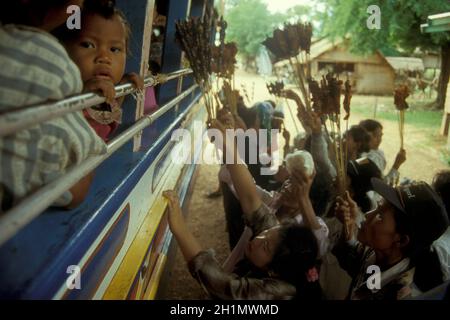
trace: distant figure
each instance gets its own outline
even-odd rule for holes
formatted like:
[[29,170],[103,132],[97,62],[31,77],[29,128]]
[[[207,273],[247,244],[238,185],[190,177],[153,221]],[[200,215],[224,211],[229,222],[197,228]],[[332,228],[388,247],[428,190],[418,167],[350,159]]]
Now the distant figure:
[[265,77],[271,76],[272,74],[272,63],[270,59],[269,55],[265,47],[261,45],[261,48],[256,59],[256,62],[259,74]]

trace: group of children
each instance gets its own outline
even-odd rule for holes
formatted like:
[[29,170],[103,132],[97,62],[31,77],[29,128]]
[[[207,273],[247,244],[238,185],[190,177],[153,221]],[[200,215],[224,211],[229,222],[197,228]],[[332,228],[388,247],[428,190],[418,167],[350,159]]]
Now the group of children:
[[[333,152],[320,118],[312,113],[306,131],[294,148],[284,148],[288,153],[275,176],[261,177],[261,170],[252,170],[253,166],[246,158],[252,147],[248,143],[244,154],[233,138],[220,145],[215,141],[216,148],[235,156],[234,162],[228,160],[221,167],[219,175],[223,197],[231,255],[221,266],[211,250],[204,251],[184,223],[176,192],[165,191],[170,205],[169,224],[193,276],[213,298],[228,299],[345,299],[394,300],[418,297],[450,279],[450,253],[448,203],[450,196],[450,171],[439,172],[431,186],[424,182],[399,183],[399,168],[406,160],[406,152],[401,148],[388,174],[384,175],[386,164],[384,153],[380,148],[384,128],[377,120],[367,119],[349,128],[343,137],[347,163],[346,191],[342,194],[337,187],[337,173]],[[234,128],[240,128],[267,129],[270,121],[260,121],[267,116],[283,118],[273,111],[264,113],[266,109],[257,104],[251,108],[239,107],[237,116],[223,111],[208,125],[225,133],[234,119]],[[282,125],[278,128],[289,144],[289,136]],[[271,189],[268,178],[278,182],[277,187]],[[260,154],[258,144],[253,150]],[[373,282],[374,271],[378,280]]]
[[[112,0],[19,0],[12,3],[3,4],[0,16],[0,112],[26,107],[86,92],[95,92],[105,97],[105,103],[77,112],[70,113],[0,138],[0,212],[6,211],[43,186],[63,175],[70,168],[82,162],[90,156],[106,153],[106,143],[121,121],[121,106],[123,98],[116,99],[114,86],[129,81],[137,88],[143,89],[143,79],[135,73],[125,74],[130,28],[124,16]],[[72,208],[80,204],[86,196],[92,177],[92,173],[84,177],[53,204],[57,206]],[[81,8],[81,29],[70,29],[65,25],[68,18],[67,7],[75,5]]]

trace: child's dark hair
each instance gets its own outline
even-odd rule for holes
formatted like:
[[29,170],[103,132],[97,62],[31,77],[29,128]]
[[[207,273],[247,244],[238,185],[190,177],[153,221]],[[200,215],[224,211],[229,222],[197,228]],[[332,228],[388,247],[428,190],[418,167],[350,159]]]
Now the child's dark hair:
[[19,24],[37,27],[42,25],[49,10],[57,8],[62,8],[68,4],[70,0],[16,0],[14,1],[2,1],[0,7],[0,20],[2,24]]
[[383,129],[383,127],[380,122],[377,121],[372,119],[365,119],[367,120],[363,120],[358,124],[361,126],[369,132],[371,132],[371,133],[378,129]]
[[280,238],[280,243],[277,248],[270,264],[269,269],[279,276],[283,280],[294,285],[297,288],[296,299],[321,299],[321,288],[318,280],[314,282],[308,282],[306,275],[309,270],[313,268],[318,268],[318,245],[316,237],[310,229],[293,222],[287,222],[282,224],[279,232]]
[[432,187],[441,198],[445,206],[448,215],[450,220],[450,170],[442,170],[435,175],[433,179]]
[[410,266],[415,267],[414,280],[415,285],[423,292],[430,290],[441,284],[443,281],[443,273],[442,273],[440,261],[435,251],[432,251],[430,246],[425,246],[417,242],[415,238],[412,224],[409,218],[408,219],[406,214],[393,207],[394,209],[394,217],[396,225],[396,232],[403,236],[409,236],[409,242],[402,250],[403,254],[410,259]]
[[368,132],[363,126],[359,125],[352,125],[346,134],[350,134],[353,139],[355,142],[360,144],[360,146],[358,150],[358,154],[360,154],[364,152],[369,152],[370,150],[370,136]]
[[[130,26],[123,12],[118,9],[115,5],[115,1],[111,0],[85,0],[81,14],[81,19],[87,15],[99,15],[104,18],[109,20],[115,16],[118,16],[123,24],[125,29],[127,49],[128,52],[128,44],[131,33]],[[78,38],[81,30],[76,29],[70,30],[64,25],[55,30],[52,34],[64,43],[72,41]]]

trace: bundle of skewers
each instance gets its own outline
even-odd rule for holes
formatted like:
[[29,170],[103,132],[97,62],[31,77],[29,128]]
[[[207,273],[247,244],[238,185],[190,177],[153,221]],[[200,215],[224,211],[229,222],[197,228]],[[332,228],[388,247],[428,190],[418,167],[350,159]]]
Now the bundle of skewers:
[[184,21],[176,21],[176,39],[184,52],[192,70],[196,82],[200,87],[207,111],[209,120],[216,118],[216,109],[211,91],[212,87],[211,82],[212,64],[211,66],[212,56],[211,48],[212,30],[214,25],[215,15],[212,7],[207,10],[202,18],[194,17],[190,17]]
[[[212,53],[212,70],[216,75],[216,87],[215,94],[216,100],[222,103],[222,105],[235,115],[237,114],[237,105],[239,97],[239,91],[235,87],[235,78],[234,80],[237,49],[235,42],[225,43],[225,40],[227,24],[225,20],[221,17],[216,26],[220,28],[219,33],[219,45],[211,47]],[[221,95],[221,99],[217,96]]]
[[[303,97],[303,102],[309,112],[311,108],[309,96],[307,89],[307,82],[310,76],[309,67],[309,57],[311,44],[312,30],[312,25],[309,23],[301,23],[299,22],[294,24],[284,24],[283,28],[274,30],[272,37],[267,38],[263,43],[272,54],[274,57],[274,62],[287,59],[289,62],[294,73],[294,77]],[[306,74],[303,66],[306,66],[307,72]]]
[[326,120],[328,120],[332,134],[328,134],[328,139],[332,145],[335,157],[334,158],[336,166],[338,191],[339,195],[344,195],[346,187],[347,157],[347,151],[343,141],[343,131],[341,117],[341,95],[344,94],[344,99],[342,104],[342,108],[345,112],[343,119],[346,123],[346,130],[348,130],[348,120],[350,113],[350,104],[352,95],[350,82],[347,80],[344,85],[344,90],[342,90],[343,81],[335,77],[330,73],[320,79],[320,83],[311,79],[309,83],[309,87],[312,98],[312,108],[315,113],[320,116],[325,126],[326,132],[329,132],[326,125]]
[[282,96],[283,94],[284,89],[284,85],[283,81],[276,81],[274,82],[265,84],[270,94],[274,95],[278,97]]
[[394,102],[395,106],[398,111],[398,123],[400,139],[401,149],[403,149],[404,143],[404,132],[405,114],[405,110],[409,108],[408,104],[406,101],[406,99],[409,95],[410,94],[408,86],[404,85],[400,85],[402,86],[397,87],[394,92]]
[[[285,89],[283,81],[274,81],[276,82],[266,83],[266,86],[270,94],[273,95],[278,98],[284,98],[286,103],[287,108],[288,110],[295,127],[296,133],[297,134],[300,132],[296,122],[296,120],[293,113],[285,94]],[[298,118],[301,122],[304,127],[308,127],[307,123],[302,122],[308,117],[304,114],[302,114],[302,112],[306,112],[306,110],[302,110],[302,108],[298,108]]]

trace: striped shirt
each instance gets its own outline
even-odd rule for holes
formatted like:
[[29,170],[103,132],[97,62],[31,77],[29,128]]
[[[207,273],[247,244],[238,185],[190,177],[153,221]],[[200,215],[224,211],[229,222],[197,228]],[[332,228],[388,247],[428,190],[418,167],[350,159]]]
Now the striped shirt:
[[[30,127],[17,133],[0,138],[0,212],[15,204],[28,194],[65,173],[69,167],[80,163],[91,155],[103,154],[106,150],[106,145],[91,128],[80,111]],[[6,25],[0,27],[0,113],[11,109],[45,102],[49,100],[60,100],[67,96],[80,93],[83,87],[79,70],[70,59],[65,50],[53,36],[38,29],[22,26]],[[57,201],[56,205],[67,205],[71,199],[71,193],[67,192]]]

